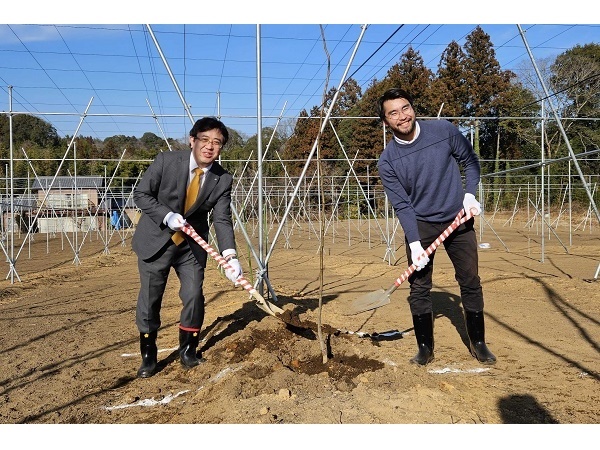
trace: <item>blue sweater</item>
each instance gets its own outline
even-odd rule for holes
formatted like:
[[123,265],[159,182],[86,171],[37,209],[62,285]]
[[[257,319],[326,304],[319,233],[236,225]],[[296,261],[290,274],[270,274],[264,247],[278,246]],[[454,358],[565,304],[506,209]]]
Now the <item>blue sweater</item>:
[[[409,144],[399,144],[393,139],[389,142],[379,158],[378,167],[380,177],[386,193],[395,211],[409,243],[420,240],[416,220],[441,223],[452,221],[463,207],[464,192],[475,194],[480,180],[480,166],[478,158],[470,143],[453,124],[446,120],[419,120],[420,133],[417,139]],[[464,189],[460,171],[460,165],[464,169],[465,181]]]

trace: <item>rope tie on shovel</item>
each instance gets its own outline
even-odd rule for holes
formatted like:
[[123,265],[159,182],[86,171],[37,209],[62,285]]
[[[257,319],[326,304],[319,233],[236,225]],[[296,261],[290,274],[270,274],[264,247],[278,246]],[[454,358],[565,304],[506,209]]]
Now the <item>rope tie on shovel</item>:
[[[368,294],[354,301],[351,307],[351,311],[345,315],[353,315],[380,307],[389,303],[391,294],[416,271],[416,266],[413,262],[404,272],[401,276],[397,278],[391,286],[386,290],[381,289],[377,291]],[[425,251],[429,257],[445,239],[455,230],[461,225],[473,217],[470,211],[465,214],[465,210],[461,209],[454,220]]]

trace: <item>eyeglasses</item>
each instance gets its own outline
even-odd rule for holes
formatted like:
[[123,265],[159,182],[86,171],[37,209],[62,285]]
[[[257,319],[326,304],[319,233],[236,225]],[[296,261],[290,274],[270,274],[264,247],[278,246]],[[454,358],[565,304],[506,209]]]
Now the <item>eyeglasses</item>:
[[216,139],[211,139],[205,136],[201,137],[194,137],[194,139],[200,141],[203,147],[208,145],[211,144],[215,147],[220,148],[224,147],[223,146],[223,144],[220,140]]
[[400,111],[396,110],[391,111],[386,114],[385,113],[385,117],[389,119],[394,120],[398,119],[400,116],[400,114],[407,115],[409,114],[412,108],[410,104],[407,104],[402,107]]

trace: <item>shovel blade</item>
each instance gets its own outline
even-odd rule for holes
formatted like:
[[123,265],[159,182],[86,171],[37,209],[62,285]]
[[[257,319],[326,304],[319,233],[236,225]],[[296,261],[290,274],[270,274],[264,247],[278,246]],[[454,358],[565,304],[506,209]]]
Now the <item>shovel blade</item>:
[[268,314],[275,317],[279,314],[283,314],[284,310],[270,302],[264,299],[265,298],[256,291],[257,290],[252,290],[251,294],[255,301],[256,306]]
[[273,304],[267,301],[263,303],[257,300],[256,305],[257,307],[266,312],[266,313],[276,317],[278,313],[279,314],[283,314],[284,310]]
[[384,290],[382,287],[381,289],[367,294],[355,300],[352,304],[350,310],[346,315],[354,315],[363,312],[381,307],[386,305],[390,303],[390,290]]

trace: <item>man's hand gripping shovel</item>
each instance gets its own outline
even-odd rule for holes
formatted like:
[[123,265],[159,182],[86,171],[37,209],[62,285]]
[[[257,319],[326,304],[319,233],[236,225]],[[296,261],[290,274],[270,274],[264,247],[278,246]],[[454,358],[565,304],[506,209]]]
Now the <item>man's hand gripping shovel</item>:
[[[256,306],[257,306],[268,314],[277,317],[277,314],[283,314],[284,310],[273,304],[265,300],[242,275],[235,281],[238,283],[245,289],[246,289],[256,302]],[[185,224],[181,229],[181,231],[190,236],[196,242],[212,257],[217,261],[219,265],[226,269],[231,269],[231,267],[224,258],[209,245],[189,224]]]
[[[408,268],[401,276],[397,278],[391,286],[386,290],[382,289],[369,293],[362,297],[357,299],[352,303],[350,312],[345,315],[353,315],[370,310],[375,309],[388,304],[392,293],[405,281],[409,278],[416,269],[416,265],[412,264]],[[463,216],[464,208],[458,214],[452,223],[425,251],[428,256],[432,254],[437,248],[454,230],[474,216],[470,212]]]

